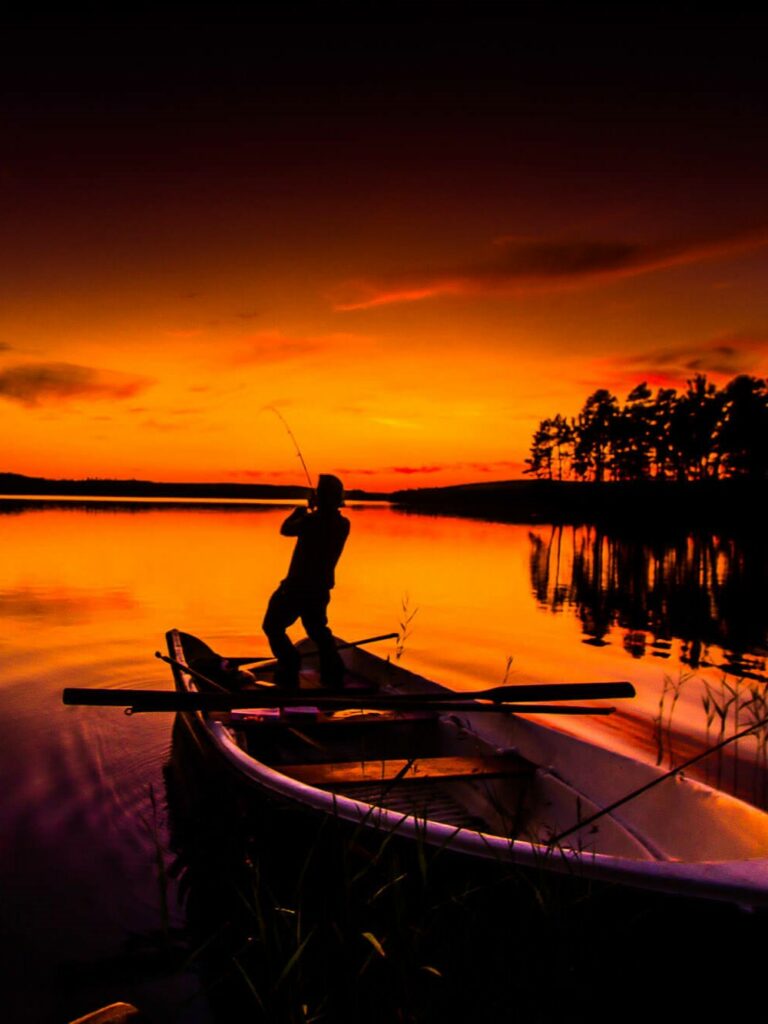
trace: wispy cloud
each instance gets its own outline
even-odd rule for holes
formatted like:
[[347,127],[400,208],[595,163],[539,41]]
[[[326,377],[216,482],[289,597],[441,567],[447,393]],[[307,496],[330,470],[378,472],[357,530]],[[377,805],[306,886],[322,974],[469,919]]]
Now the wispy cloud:
[[195,338],[200,336],[203,331],[199,328],[190,328],[186,329],[168,329],[164,332],[166,336],[176,339],[187,340]]
[[423,429],[423,424],[420,420],[408,419],[402,417],[384,416],[370,416],[371,421],[380,425],[397,430],[418,430]]
[[152,381],[147,377],[62,362],[41,362],[23,364],[9,367],[0,372],[0,397],[31,407],[51,403],[58,403],[79,398],[106,399],[118,399],[132,397],[146,388]]
[[182,422],[170,420],[162,420],[155,417],[150,417],[142,421],[142,428],[164,433],[187,429],[187,424]]
[[330,295],[337,311],[351,311],[398,303],[419,301],[440,296],[508,293],[515,295],[586,287],[669,268],[732,256],[768,245],[768,228],[708,239],[644,243],[622,240],[538,240],[505,235],[495,241],[496,254],[484,261],[429,271],[408,271],[393,276],[355,279],[342,284]]
[[[366,477],[386,478],[395,475],[409,477],[422,475],[433,476],[443,473],[492,474],[505,474],[518,473],[524,468],[522,462],[511,460],[493,460],[491,461],[462,461],[417,465],[407,465],[368,467],[333,466],[328,469],[343,479]],[[230,478],[260,482],[279,480],[304,485],[300,470],[276,470],[264,471],[249,469],[245,470],[233,470],[227,474]]]
[[306,486],[306,480],[300,467],[296,470],[233,470],[225,472],[226,477],[231,479],[252,481],[256,483],[265,482],[276,479],[285,480],[287,484],[294,484],[298,486]]
[[522,466],[520,462],[513,460],[494,460],[490,461],[460,461],[420,465],[404,465],[370,468],[336,467],[332,471],[342,476],[364,475],[383,476],[391,473],[408,476],[422,474],[433,474],[445,472],[468,471],[487,473],[501,472],[512,469],[516,470]]
[[266,330],[251,335],[242,341],[231,354],[229,362],[233,365],[244,365],[274,363],[286,361],[301,360],[319,353],[326,353],[330,350],[354,348],[366,343],[368,339],[361,335],[339,332],[317,335],[287,334],[279,330]]

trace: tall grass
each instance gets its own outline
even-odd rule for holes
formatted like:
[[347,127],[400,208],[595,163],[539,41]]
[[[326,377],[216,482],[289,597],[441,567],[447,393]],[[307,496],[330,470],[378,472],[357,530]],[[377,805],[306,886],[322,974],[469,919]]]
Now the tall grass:
[[662,765],[666,756],[669,762],[669,767],[673,767],[674,751],[673,730],[672,726],[674,715],[682,690],[686,683],[693,678],[693,674],[680,672],[676,680],[668,674],[664,675],[662,688],[659,699],[657,715],[654,719],[654,729],[656,738],[657,754],[657,765]]
[[724,672],[717,682],[697,678],[693,673],[680,673],[676,680],[665,674],[654,721],[654,735],[656,743],[657,764],[673,768],[675,763],[675,733],[673,721],[683,688],[692,682],[700,685],[700,704],[703,714],[704,748],[714,747],[753,724],[756,728],[750,735],[734,741],[732,745],[715,751],[701,763],[702,776],[709,784],[739,796],[762,808],[768,807],[768,711],[768,696],[763,688],[759,688],[745,678],[730,678]]
[[419,610],[417,606],[411,611],[409,594],[407,592],[402,595],[401,602],[401,608],[398,632],[398,636],[395,649],[395,660],[399,661],[405,652],[406,642],[410,637],[412,633],[412,625],[415,617]]

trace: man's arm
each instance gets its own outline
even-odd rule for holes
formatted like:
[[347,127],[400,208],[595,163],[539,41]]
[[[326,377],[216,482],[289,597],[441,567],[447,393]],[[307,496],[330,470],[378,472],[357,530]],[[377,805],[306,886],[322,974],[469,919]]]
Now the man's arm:
[[298,536],[302,531],[303,527],[308,515],[308,509],[305,507],[296,507],[290,514],[283,523],[280,531],[283,536]]

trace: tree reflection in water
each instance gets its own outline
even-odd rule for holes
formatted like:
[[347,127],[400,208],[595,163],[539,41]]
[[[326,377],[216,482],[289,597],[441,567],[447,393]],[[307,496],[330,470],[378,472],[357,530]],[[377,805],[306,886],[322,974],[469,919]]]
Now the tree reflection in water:
[[768,605],[764,599],[768,585],[768,564],[765,535],[749,534],[739,536],[698,532],[671,536],[638,537],[586,525],[543,528],[530,532],[530,575],[537,602],[554,611],[572,610],[581,622],[586,644],[602,645],[615,627],[626,630],[622,642],[632,657],[666,657],[674,640],[680,641],[680,660],[694,669],[711,664],[710,646],[722,649],[725,660],[718,666],[726,672],[744,678],[766,681],[765,664],[768,642]]
[[[768,605],[765,600],[768,575],[765,537],[755,534],[729,535],[701,531],[663,536],[613,532],[594,526],[556,526],[530,531],[530,572],[533,591],[540,605],[555,612],[570,611],[580,621],[584,643],[599,647],[615,642],[619,631],[624,649],[634,658],[672,658],[659,692],[652,742],[648,736],[648,755],[653,750],[657,764],[672,767],[696,753],[768,717],[767,658]],[[688,773],[763,807],[768,806],[768,728],[763,724],[749,737],[704,761]],[[683,689],[688,697],[682,720],[674,721]]]

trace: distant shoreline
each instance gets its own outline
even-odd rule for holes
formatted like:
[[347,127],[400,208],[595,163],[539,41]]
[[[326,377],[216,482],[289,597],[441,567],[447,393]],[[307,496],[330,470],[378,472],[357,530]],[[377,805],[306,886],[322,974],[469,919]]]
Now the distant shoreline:
[[[204,483],[166,483],[138,480],[90,479],[82,480],[56,480],[11,473],[0,473],[0,497],[72,497],[101,499],[110,498],[118,499],[141,498],[151,499],[222,500],[244,501],[253,500],[305,500],[308,493],[308,487],[259,484]],[[388,500],[389,495],[352,489],[346,492],[350,500]]]
[[[382,492],[354,489],[347,492],[348,501],[383,501],[402,511],[432,515],[460,516],[509,523],[598,524],[635,527],[746,527],[763,526],[768,490],[768,481],[735,479],[689,482],[651,481],[602,483],[538,480],[517,480]],[[55,501],[60,498],[115,502],[134,499],[155,500],[164,505],[185,502],[240,505],[252,501],[301,501],[307,498],[307,487],[258,484],[202,483],[159,483],[150,481],[97,479],[77,480],[54,480],[0,472],[0,497],[22,501],[25,497]]]
[[764,528],[768,481],[724,480],[681,482],[650,480],[634,482],[586,482],[523,480],[399,491],[388,496],[395,507],[419,513],[464,516],[502,522],[567,524],[574,525],[595,523],[616,527],[679,528],[688,525],[695,527]]

